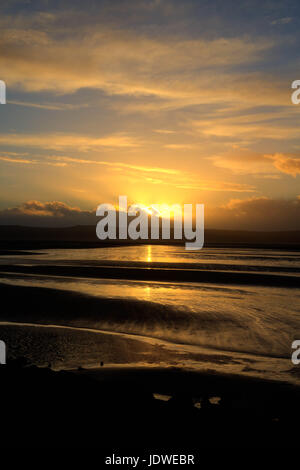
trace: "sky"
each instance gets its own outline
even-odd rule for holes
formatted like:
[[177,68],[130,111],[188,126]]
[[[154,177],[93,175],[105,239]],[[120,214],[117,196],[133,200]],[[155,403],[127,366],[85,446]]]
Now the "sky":
[[300,105],[291,103],[292,82],[300,78],[300,3],[295,0],[156,0],[16,1],[2,0],[0,8],[0,79],[6,81],[7,103],[0,106],[0,224],[63,225],[91,222],[100,203],[117,204],[119,195],[126,195],[130,203],[155,204],[204,204],[206,225],[211,228],[266,230],[300,230]]

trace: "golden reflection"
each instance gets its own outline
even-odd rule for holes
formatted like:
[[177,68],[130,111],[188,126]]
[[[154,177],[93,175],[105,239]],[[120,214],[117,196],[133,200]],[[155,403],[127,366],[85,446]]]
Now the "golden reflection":
[[153,246],[149,245],[147,247],[147,262],[152,262],[152,247]]
[[152,294],[151,290],[152,291],[151,287],[147,286],[144,289],[144,300],[151,301],[152,299]]

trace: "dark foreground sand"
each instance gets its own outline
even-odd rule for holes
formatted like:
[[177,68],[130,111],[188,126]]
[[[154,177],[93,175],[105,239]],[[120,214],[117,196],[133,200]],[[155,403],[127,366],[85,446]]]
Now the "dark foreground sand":
[[[164,451],[174,449],[178,453],[191,449],[244,447],[249,448],[264,447],[294,447],[298,442],[297,425],[299,418],[299,388],[291,385],[234,376],[189,372],[174,368],[156,368],[104,367],[97,370],[59,371],[26,365],[25,360],[15,360],[6,365],[0,366],[1,394],[2,401],[1,426],[2,432],[1,439],[2,447],[28,447],[65,448],[96,447],[102,451],[136,449]],[[168,401],[155,398],[157,392],[168,395]]]

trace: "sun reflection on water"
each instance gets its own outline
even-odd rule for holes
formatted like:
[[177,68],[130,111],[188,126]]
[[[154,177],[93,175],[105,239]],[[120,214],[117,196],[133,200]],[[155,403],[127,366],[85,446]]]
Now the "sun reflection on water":
[[152,262],[152,247],[153,246],[149,245],[147,247],[147,262]]

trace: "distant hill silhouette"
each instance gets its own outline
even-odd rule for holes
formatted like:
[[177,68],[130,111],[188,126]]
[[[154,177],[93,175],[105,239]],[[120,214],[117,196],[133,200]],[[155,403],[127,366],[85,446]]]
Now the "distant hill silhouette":
[[[172,240],[140,240],[133,242],[131,240],[101,241],[96,236],[95,226],[81,225],[70,227],[59,228],[55,227],[47,228],[10,225],[0,226],[0,240],[2,249],[11,248],[25,249],[44,248],[76,248],[105,246],[110,245],[147,244],[183,244],[185,241],[170,239]],[[206,229],[204,246],[227,246],[272,247],[300,248],[300,231],[281,231],[267,232]]]

